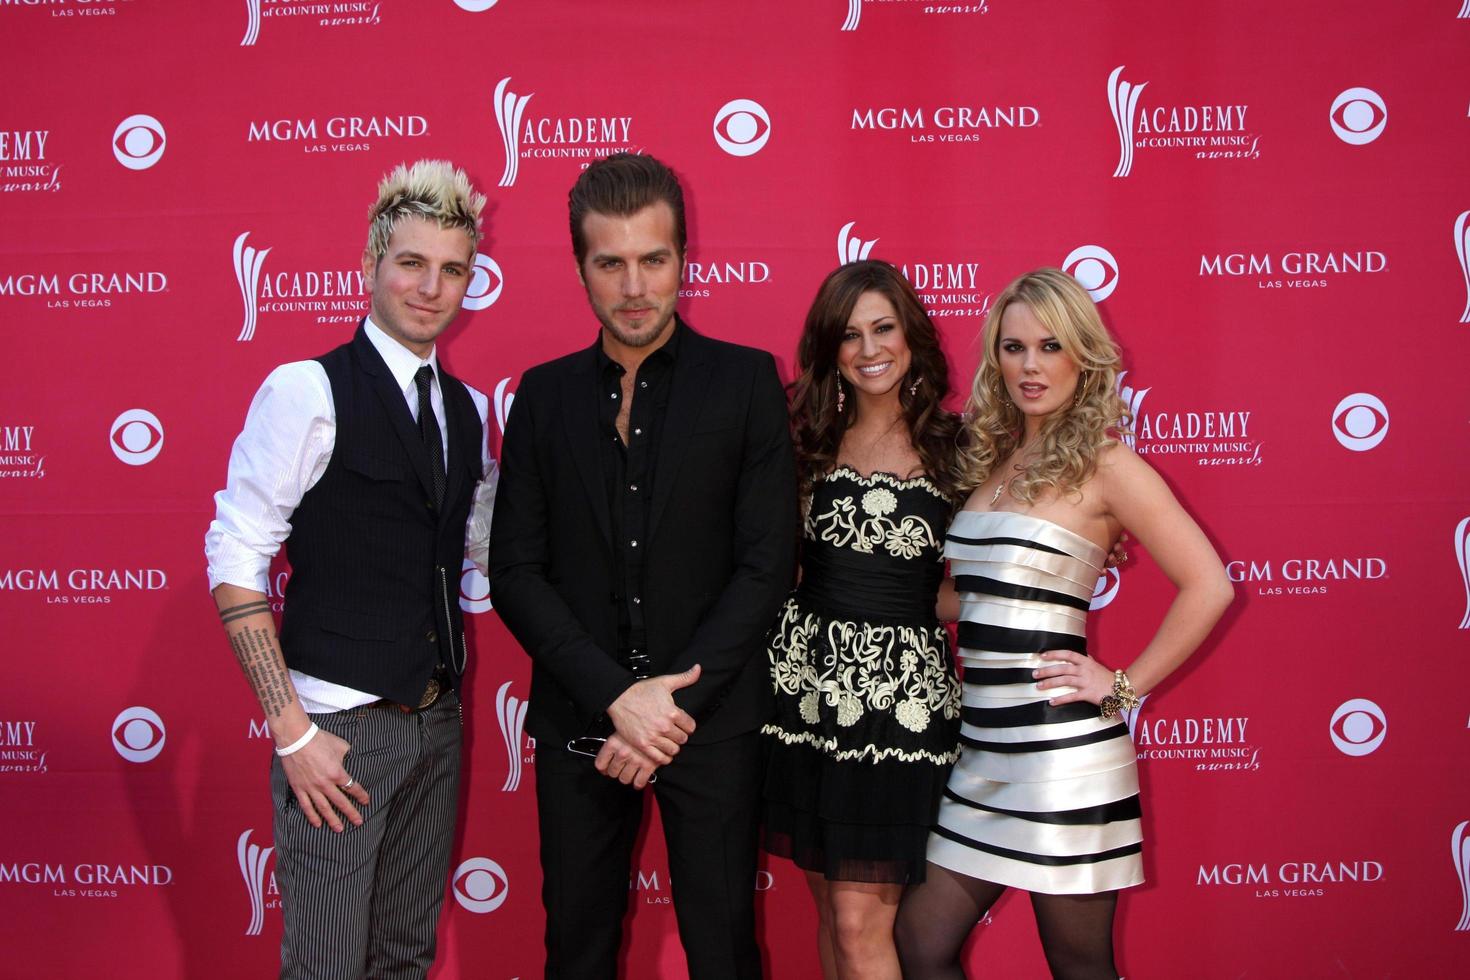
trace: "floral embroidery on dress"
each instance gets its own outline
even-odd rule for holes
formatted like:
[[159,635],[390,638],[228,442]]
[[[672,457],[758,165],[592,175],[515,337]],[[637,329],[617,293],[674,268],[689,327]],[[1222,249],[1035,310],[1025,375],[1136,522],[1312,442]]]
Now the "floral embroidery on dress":
[[[936,717],[951,721],[959,717],[959,684],[947,658],[942,627],[935,626],[884,625],[831,619],[803,610],[796,600],[788,600],[770,642],[772,677],[777,691],[796,700],[801,721],[818,728],[824,714],[840,729],[852,729],[873,712],[892,712],[900,726],[917,735],[926,732]],[[788,742],[805,741],[821,746],[837,758],[922,758],[941,763],[954,761],[959,751],[939,753],[870,744],[839,749],[838,737],[817,732],[789,732],[776,725],[767,725],[763,730]]]
[[864,554],[870,554],[880,545],[895,557],[910,559],[919,558],[926,547],[938,548],[940,543],[929,523],[917,515],[905,515],[898,522],[887,516],[897,508],[897,500],[889,490],[880,488],[867,491],[862,500],[862,509],[869,517],[860,518],[852,496],[836,497],[828,511],[818,515],[808,515],[805,531],[807,537],[824,541],[839,547],[847,547]]

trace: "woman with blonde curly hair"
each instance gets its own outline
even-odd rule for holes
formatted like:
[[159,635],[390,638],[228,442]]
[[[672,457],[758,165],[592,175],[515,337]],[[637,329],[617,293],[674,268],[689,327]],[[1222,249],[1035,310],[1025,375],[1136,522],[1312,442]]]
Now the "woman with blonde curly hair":
[[828,980],[900,976],[891,928],[903,889],[924,875],[926,843],[950,764],[958,755],[959,687],[945,629],[936,620],[936,599],[944,569],[941,553],[946,526],[963,495],[956,445],[960,419],[941,405],[949,389],[947,365],[934,327],[907,280],[888,262],[862,261],[842,266],[827,277],[817,292],[801,335],[791,408],[804,510],[801,584],[783,609],[768,647],[777,710],[763,730],[771,749],[765,792],[764,848],[804,869],[818,910],[818,947]]
[[[951,774],[928,847],[927,878],[905,895],[895,931],[905,978],[962,978],[961,948],[972,929],[1009,886],[1030,891],[1041,941],[1054,977],[1117,978],[1111,942],[1117,890],[1143,881],[1137,772],[1133,747],[1121,711],[1131,709],[1187,658],[1209,633],[1234,595],[1220,561],[1205,536],[1154,471],[1117,437],[1127,425],[1127,408],[1115,390],[1119,353],[1086,292],[1066,272],[1043,268],[1018,278],[997,297],[985,326],[984,349],[968,406],[968,500],[952,522],[945,546],[959,599],[959,659],[963,669],[961,757]],[[1178,591],[1152,640],[1122,669],[1108,669],[1086,653],[1085,618],[1107,554],[1125,528],[1143,544]]]

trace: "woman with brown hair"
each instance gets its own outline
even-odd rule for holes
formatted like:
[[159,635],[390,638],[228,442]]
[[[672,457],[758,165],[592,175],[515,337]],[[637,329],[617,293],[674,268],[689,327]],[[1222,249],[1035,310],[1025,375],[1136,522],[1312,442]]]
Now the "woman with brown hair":
[[766,783],[764,847],[804,868],[819,912],[819,949],[827,978],[899,977],[891,929],[902,890],[925,874],[925,844],[949,766],[957,756],[958,688],[946,632],[936,618],[936,597],[943,577],[942,540],[961,491],[956,444],[960,420],[941,406],[949,390],[947,366],[936,332],[908,281],[887,262],[863,261],[844,265],[825,278],[811,307],[798,347],[799,376],[792,386],[792,418],[804,515],[801,583],[780,614],[769,648],[777,711],[763,732],[771,738],[772,753]]
[[[929,874],[905,896],[897,923],[897,941],[906,978],[961,978],[960,949],[974,926],[1009,886],[1030,891],[1043,948],[1055,977],[1116,978],[1111,938],[1117,890],[1143,881],[1137,769],[1122,710],[1131,710],[1202,643],[1234,595],[1210,542],[1156,473],[1116,437],[1129,421],[1115,385],[1119,353],[1086,292],[1065,272],[1044,268],[1016,280],[997,297],[985,326],[983,358],[974,381],[967,419],[966,484],[975,488],[951,525],[945,547],[960,604],[958,639],[964,685],[960,759],[952,771],[928,850]],[[1152,640],[1122,669],[1109,669],[1086,654],[1085,624],[1089,601],[1106,555],[1125,528],[1143,544],[1178,591]]]

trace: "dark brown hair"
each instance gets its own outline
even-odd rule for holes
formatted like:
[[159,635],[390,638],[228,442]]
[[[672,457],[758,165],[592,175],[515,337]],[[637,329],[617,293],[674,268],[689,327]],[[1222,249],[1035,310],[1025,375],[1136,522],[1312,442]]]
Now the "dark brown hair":
[[799,375],[790,387],[792,425],[802,497],[809,495],[815,482],[833,469],[843,435],[854,419],[854,410],[836,411],[839,376],[836,359],[853,310],[861,294],[874,291],[888,299],[897,313],[912,357],[909,375],[900,380],[899,398],[912,443],[928,476],[945,495],[956,501],[963,490],[959,468],[958,440],[961,430],[959,417],[941,406],[950,389],[948,367],[936,330],[909,282],[888,262],[868,260],[845,264],[827,276],[818,290],[807,315],[797,352]]
[[610,155],[595,162],[582,172],[569,194],[570,231],[575,255],[579,268],[586,257],[587,247],[583,229],[583,219],[590,212],[615,216],[629,216],[661,201],[669,204],[674,216],[676,242],[681,256],[685,253],[687,239],[684,204],[681,185],[672,170],[651,155],[623,153]]

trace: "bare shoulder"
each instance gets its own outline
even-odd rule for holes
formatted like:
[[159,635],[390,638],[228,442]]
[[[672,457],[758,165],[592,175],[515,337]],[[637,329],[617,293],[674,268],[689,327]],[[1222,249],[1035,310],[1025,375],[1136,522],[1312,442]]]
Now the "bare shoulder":
[[1141,496],[1153,497],[1161,492],[1168,494],[1167,486],[1157,472],[1130,447],[1122,442],[1113,442],[1099,450],[1095,482],[1101,496],[1111,510],[1126,500]]

